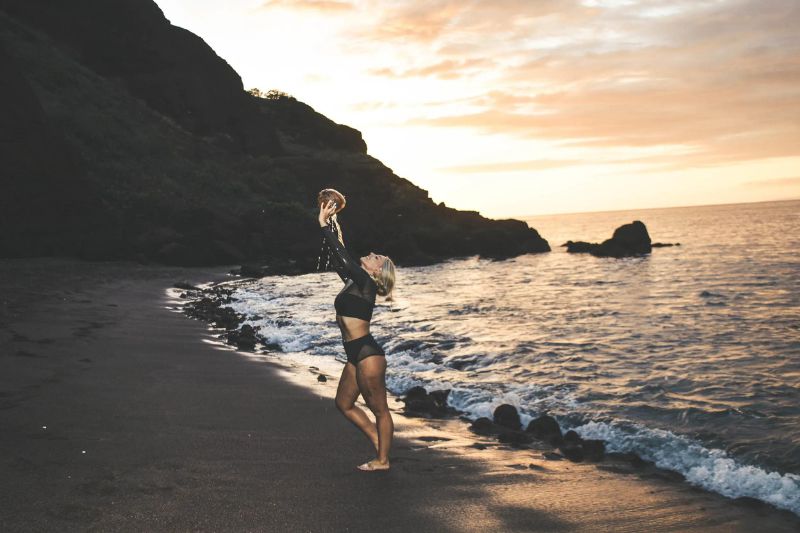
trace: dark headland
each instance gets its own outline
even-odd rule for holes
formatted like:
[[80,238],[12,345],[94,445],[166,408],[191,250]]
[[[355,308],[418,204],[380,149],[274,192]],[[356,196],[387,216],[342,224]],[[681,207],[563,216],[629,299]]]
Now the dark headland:
[[281,271],[309,272],[315,264],[318,244],[314,201],[318,190],[333,186],[348,195],[348,207],[340,216],[355,252],[374,250],[391,256],[401,265],[430,263],[450,257],[476,255],[499,258],[551,250],[547,242],[521,220],[488,220],[474,211],[460,211],[433,202],[427,193],[370,156],[360,131],[331,121],[308,105],[278,91],[246,91],[238,74],[197,35],[171,24],[152,0],[57,2],[45,0],[0,0],[0,160],[3,168],[0,201],[0,257],[60,255],[92,260],[127,260],[175,265],[266,263]]

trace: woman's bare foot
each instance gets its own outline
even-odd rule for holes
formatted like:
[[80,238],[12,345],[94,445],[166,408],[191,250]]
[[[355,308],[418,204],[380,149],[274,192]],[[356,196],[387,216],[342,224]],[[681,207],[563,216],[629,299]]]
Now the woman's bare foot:
[[382,462],[377,459],[375,459],[356,467],[360,470],[365,471],[370,471],[389,470],[390,464],[388,460],[386,462]]

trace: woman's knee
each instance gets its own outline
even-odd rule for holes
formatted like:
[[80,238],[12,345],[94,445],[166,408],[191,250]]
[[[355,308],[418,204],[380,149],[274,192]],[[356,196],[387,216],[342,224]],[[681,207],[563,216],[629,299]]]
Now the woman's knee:
[[377,417],[385,416],[389,415],[389,411],[385,389],[381,392],[373,392],[366,397],[365,400],[370,411]]
[[335,405],[337,409],[343,413],[350,410],[354,407],[354,403],[346,399],[338,398],[338,396],[335,400]]

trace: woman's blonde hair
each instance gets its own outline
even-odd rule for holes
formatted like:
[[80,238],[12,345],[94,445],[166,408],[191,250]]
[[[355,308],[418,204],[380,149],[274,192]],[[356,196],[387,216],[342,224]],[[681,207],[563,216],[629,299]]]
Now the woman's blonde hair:
[[392,260],[387,257],[384,261],[380,272],[376,276],[372,276],[377,286],[377,293],[382,296],[385,296],[387,300],[392,301],[392,293],[395,282],[395,266]]

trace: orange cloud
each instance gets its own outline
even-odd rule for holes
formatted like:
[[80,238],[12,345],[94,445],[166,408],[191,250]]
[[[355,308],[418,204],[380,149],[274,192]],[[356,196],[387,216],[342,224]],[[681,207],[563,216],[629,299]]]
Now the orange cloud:
[[273,7],[283,8],[304,10],[331,11],[348,11],[354,9],[354,5],[348,2],[333,0],[270,0],[262,4],[262,8],[275,8]]
[[460,1],[444,0],[435,0],[427,2],[408,2],[395,7],[383,8],[383,15],[377,23],[359,32],[362,38],[381,41],[397,39],[429,42],[439,38],[461,13],[468,9],[468,4]]
[[420,67],[414,67],[403,69],[394,69],[386,67],[369,70],[374,75],[392,78],[403,78],[432,76],[444,79],[456,79],[467,75],[483,68],[490,68],[496,63],[488,58],[469,58],[457,60],[453,59],[448,59],[435,63]]
[[451,173],[487,173],[512,172],[538,170],[585,164],[586,161],[562,159],[555,160],[551,159],[543,159],[539,160],[532,160],[500,162],[442,167],[435,170]]
[[382,14],[383,23],[396,16],[400,22],[375,28],[373,37],[397,36],[430,50],[425,64],[372,69],[371,74],[397,78],[425,76],[454,79],[490,71],[493,77],[483,91],[466,101],[462,111],[436,114],[420,107],[408,124],[442,127],[473,128],[483,132],[554,141],[573,146],[598,149],[670,147],[670,155],[654,155],[644,159],[659,165],[708,165],[753,159],[800,155],[800,22],[800,5],[794,0],[733,0],[725,3],[677,1],[667,6],[647,1],[618,4],[598,2],[591,9],[575,1],[559,0],[544,1],[502,0],[489,3],[440,2],[403,4]]

